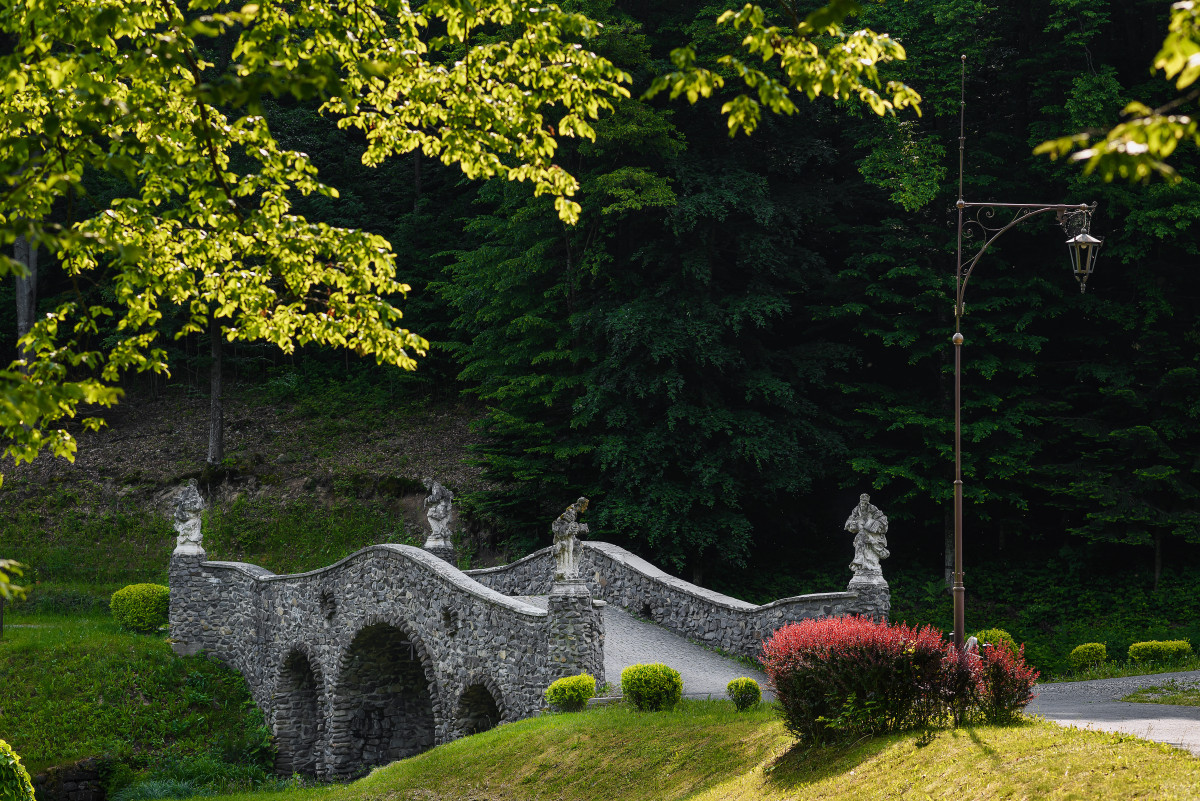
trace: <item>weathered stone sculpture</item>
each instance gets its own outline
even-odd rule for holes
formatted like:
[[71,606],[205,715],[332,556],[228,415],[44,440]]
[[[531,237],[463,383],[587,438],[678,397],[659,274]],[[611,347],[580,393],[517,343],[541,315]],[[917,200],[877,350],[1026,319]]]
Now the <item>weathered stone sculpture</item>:
[[206,504],[198,491],[196,479],[190,479],[176,497],[174,513],[174,527],[177,533],[177,545],[173,554],[182,555],[205,555],[202,545],[201,516]]
[[582,546],[578,536],[588,534],[589,525],[578,522],[578,516],[587,510],[589,500],[581,496],[552,523],[553,541],[551,550],[554,561],[554,579],[548,599],[549,653],[553,671],[559,677],[587,673],[599,679],[604,669],[603,649],[604,633],[602,602],[594,602],[588,584],[581,576]]
[[553,553],[556,565],[555,582],[579,580],[580,576],[579,570],[581,549],[578,536],[588,533],[589,528],[587,524],[577,522],[577,516],[586,510],[589,502],[586,497],[581,497],[567,508],[552,524],[553,538]]
[[453,493],[438,482],[431,478],[424,478],[423,483],[430,494],[424,500],[424,507],[428,510],[426,514],[431,530],[423,549],[451,564],[455,564],[455,557],[450,527]]
[[877,507],[870,503],[870,496],[864,493],[860,496],[859,503],[852,512],[845,525],[845,530],[855,533],[854,544],[855,555],[850,567],[856,577],[863,576],[882,576],[880,560],[887,558],[890,554],[887,548],[886,534],[888,529],[888,519]]
[[858,593],[863,612],[884,620],[890,611],[890,589],[882,574],[880,561],[890,555],[887,546],[888,519],[875,505],[870,503],[870,495],[863,493],[845,524],[845,530],[854,533],[854,558],[849,567],[854,573],[847,589]]

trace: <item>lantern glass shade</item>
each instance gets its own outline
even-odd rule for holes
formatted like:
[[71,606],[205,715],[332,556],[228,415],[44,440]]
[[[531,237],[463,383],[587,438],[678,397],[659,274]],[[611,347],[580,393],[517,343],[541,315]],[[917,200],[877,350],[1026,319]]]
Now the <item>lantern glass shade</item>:
[[1066,241],[1070,255],[1073,271],[1076,278],[1080,282],[1081,292],[1085,291],[1087,278],[1091,275],[1102,240],[1092,236],[1085,231]]

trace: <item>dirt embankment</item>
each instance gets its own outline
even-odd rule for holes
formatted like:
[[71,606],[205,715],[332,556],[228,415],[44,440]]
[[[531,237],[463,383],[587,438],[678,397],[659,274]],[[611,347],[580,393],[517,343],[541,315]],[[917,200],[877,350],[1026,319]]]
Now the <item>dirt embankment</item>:
[[225,401],[225,459],[220,470],[206,469],[209,415],[208,398],[177,385],[154,397],[145,394],[128,396],[119,406],[96,412],[108,422],[99,432],[86,432],[77,424],[70,425],[79,445],[74,463],[44,455],[31,464],[15,465],[7,459],[0,496],[0,514],[35,513],[50,525],[61,512],[83,513],[122,504],[167,515],[176,489],[189,478],[198,478],[206,495],[214,504],[227,505],[239,497],[283,505],[298,502],[328,505],[350,501],[389,508],[412,526],[423,526],[421,478],[432,476],[459,494],[486,486],[467,448],[479,439],[469,428],[478,411],[462,404],[423,405],[412,403],[396,408],[341,409],[335,414],[300,412],[292,405],[271,405],[247,389],[231,392]]

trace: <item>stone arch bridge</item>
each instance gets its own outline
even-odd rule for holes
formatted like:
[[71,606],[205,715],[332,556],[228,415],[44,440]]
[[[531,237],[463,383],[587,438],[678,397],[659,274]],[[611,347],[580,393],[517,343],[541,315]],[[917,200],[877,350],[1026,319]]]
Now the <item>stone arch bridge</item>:
[[[849,591],[792,597],[757,607],[670,576],[618,546],[601,542],[581,542],[581,580],[555,582],[551,547],[506,566],[463,572],[425,550],[405,545],[373,545],[321,570],[281,576],[252,564],[207,560],[198,538],[177,548],[170,565],[170,630],[177,652],[188,654],[202,650],[242,673],[277,740],[279,772],[344,778],[466,735],[538,713],[548,684],[559,677],[587,672],[604,682],[604,604],[613,603],[701,643],[738,654],[756,656],[761,640],[785,622],[830,615],[861,614],[886,617],[889,604],[887,585],[854,586]],[[527,596],[549,596],[544,605],[527,602]]]

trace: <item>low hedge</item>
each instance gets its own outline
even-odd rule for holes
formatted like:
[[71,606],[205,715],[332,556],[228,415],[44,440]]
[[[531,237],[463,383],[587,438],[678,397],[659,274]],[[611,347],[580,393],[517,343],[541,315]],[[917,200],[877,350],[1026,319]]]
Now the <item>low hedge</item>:
[[621,674],[621,683],[622,695],[640,711],[671,711],[679,704],[682,694],[682,679],[678,672],[664,664],[658,663],[636,664],[624,669]]
[[110,601],[110,608],[114,618],[123,628],[140,633],[152,633],[168,623],[169,609],[169,588],[161,584],[131,584],[114,592]]
[[762,696],[761,690],[758,684],[754,679],[747,677],[740,677],[727,683],[726,694],[734,704],[737,711],[745,711],[756,706],[760,703]]
[[1164,663],[1178,660],[1192,655],[1193,651],[1192,647],[1187,640],[1176,640],[1172,641],[1148,641],[1131,644],[1128,650],[1128,658],[1135,663]]
[[980,631],[975,635],[981,647],[987,645],[994,647],[1003,647],[1013,654],[1018,653],[1018,646],[1014,639],[1007,631],[997,628],[991,628]]
[[1106,645],[1099,643],[1086,643],[1078,646],[1069,654],[1068,661],[1073,671],[1082,672],[1103,664],[1107,659]]
[[586,707],[588,700],[596,695],[595,678],[587,673],[579,675],[561,678],[551,683],[545,692],[545,700],[552,707],[563,712],[576,712],[581,711]]

